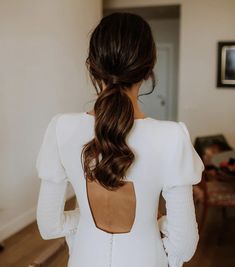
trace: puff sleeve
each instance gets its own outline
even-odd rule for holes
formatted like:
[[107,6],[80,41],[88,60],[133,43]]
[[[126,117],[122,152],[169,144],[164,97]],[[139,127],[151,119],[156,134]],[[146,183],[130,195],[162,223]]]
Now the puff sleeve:
[[205,168],[203,163],[200,157],[194,148],[192,144],[189,132],[184,122],[178,122],[177,128],[175,133],[176,135],[176,142],[172,146],[172,153],[169,153],[168,158],[168,167],[165,171],[164,183],[163,187],[166,188],[174,186],[187,185],[193,185],[199,183],[201,180],[202,172]]
[[36,162],[36,166],[39,178],[41,178],[41,182],[36,212],[36,218],[39,231],[43,239],[53,239],[63,237],[65,237],[69,248],[69,253],[71,253],[73,242],[80,218],[80,211],[78,207],[72,210],[64,211],[66,199],[66,191],[69,180],[64,167],[61,161],[57,137],[57,124],[60,114],[56,114],[50,121],[45,132]]
[[176,146],[169,158],[169,166],[166,170],[165,174],[166,174],[162,191],[162,195],[166,202],[166,216],[162,217],[158,222],[160,231],[166,236],[162,239],[164,247],[168,257],[169,267],[182,267],[183,263],[189,261],[195,253],[199,239],[198,229],[196,220],[194,203],[193,198],[193,189],[192,185],[200,182],[204,165],[199,156],[193,147],[187,127],[183,122],[178,122],[176,134]]
[[38,155],[36,161],[36,165],[37,173],[39,178],[51,181],[58,183],[62,181],[68,181],[68,179],[64,168],[61,161],[58,144],[57,135],[57,122],[61,114],[55,114],[57,115],[53,116],[44,134],[43,140],[40,147]]

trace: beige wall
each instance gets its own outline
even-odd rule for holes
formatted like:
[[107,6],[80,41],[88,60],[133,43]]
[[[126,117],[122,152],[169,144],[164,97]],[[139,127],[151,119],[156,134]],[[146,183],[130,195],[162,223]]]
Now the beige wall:
[[235,90],[227,89],[216,89],[216,82],[217,54],[217,42],[223,40],[235,40],[235,18],[234,14],[235,8],[235,1],[231,0],[208,0],[206,1],[184,1],[182,5],[181,31],[180,62],[180,74],[179,117],[180,119],[186,121],[193,133],[198,135],[220,133],[224,133],[232,145],[235,147]]
[[217,41],[226,40],[235,40],[235,32],[234,28],[235,22],[235,0],[137,0],[104,0],[104,7],[111,8],[135,7],[156,5],[181,4],[180,33],[179,70],[179,88],[178,121],[184,121],[187,125],[191,133],[193,141],[195,136],[220,133],[224,133],[231,145],[235,147],[235,90],[229,89],[216,89]]
[[88,0],[84,1],[74,0],[48,1],[19,1],[15,0],[11,1],[3,0],[0,4],[0,56],[1,60],[0,69],[0,119],[1,123],[0,134],[0,230],[0,240],[8,236],[35,219],[35,210],[40,181],[36,176],[35,162],[45,129],[51,117],[58,112],[75,112],[89,108],[83,104],[90,100],[94,91],[88,83],[88,76],[85,72],[85,61],[88,45],[88,33],[101,17],[102,11],[102,5],[101,0]]

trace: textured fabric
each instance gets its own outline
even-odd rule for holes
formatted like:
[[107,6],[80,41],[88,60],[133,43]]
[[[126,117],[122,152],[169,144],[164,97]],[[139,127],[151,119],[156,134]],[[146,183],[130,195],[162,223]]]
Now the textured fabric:
[[[79,113],[56,114],[51,120],[46,130],[36,163],[38,177],[42,179],[38,201],[37,218],[38,226],[43,239],[50,239],[65,236],[69,246],[70,257],[68,263],[68,267],[89,267],[93,266],[100,267],[181,267],[184,261],[188,261],[194,254],[198,241],[198,233],[192,196],[192,185],[200,182],[204,166],[199,156],[193,148],[187,128],[183,122],[163,121],[148,117],[144,119],[136,119],[126,141],[135,155],[135,160],[126,174],[126,179],[133,182],[136,196],[136,210],[134,223],[130,233],[114,234],[108,233],[96,227],[87,199],[86,184],[80,158],[83,145],[94,137],[94,117],[84,112]],[[72,183],[77,199],[79,208],[72,211],[64,211],[66,189],[68,182]],[[167,214],[156,222],[159,199],[161,192],[166,201]],[[165,236],[161,239],[160,230]]]
[[37,208],[37,221],[39,228],[41,236],[45,239],[49,239],[63,237],[67,235],[74,234],[77,228],[79,221],[80,212],[78,208],[68,211],[64,211],[67,183],[63,181],[59,183],[55,183],[52,181],[46,180],[44,179],[41,183]]
[[199,239],[198,230],[196,221],[192,190],[192,185],[187,185],[185,186],[178,186],[170,188],[163,190],[162,194],[166,202],[167,218],[165,215],[165,220],[161,227],[165,235],[163,242],[165,249],[168,254],[169,266],[181,266],[185,262],[189,261],[193,255],[196,249],[197,244]]

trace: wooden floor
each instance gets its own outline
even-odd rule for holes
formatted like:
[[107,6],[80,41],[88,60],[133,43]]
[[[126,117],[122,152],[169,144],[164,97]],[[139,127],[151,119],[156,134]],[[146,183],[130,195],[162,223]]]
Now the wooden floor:
[[[235,267],[235,219],[228,221],[227,225],[223,230],[223,238],[221,246],[217,244],[218,234],[221,233],[221,224],[220,213],[216,210],[211,210],[204,231],[202,235],[196,252],[193,258],[189,263],[185,263],[184,267]],[[39,233],[36,223],[32,223],[20,232],[9,238],[5,242],[5,250],[0,253],[0,267],[26,267],[37,257],[39,253],[53,244],[57,240],[42,240]],[[68,250],[67,245],[59,254],[54,261],[50,263],[47,267],[66,267],[68,259]]]
[[[235,210],[229,210],[230,219],[226,221],[226,225],[222,228],[223,224],[221,212],[218,208],[211,209],[203,232],[202,233],[195,255],[189,263],[185,263],[184,267],[235,267],[235,219],[234,214]],[[218,237],[222,237],[221,242],[218,242]]]

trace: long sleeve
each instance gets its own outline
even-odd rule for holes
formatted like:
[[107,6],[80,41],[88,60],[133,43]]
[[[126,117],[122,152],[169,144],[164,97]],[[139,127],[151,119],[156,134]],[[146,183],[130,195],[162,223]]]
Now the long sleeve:
[[67,181],[63,181],[59,183],[55,183],[51,181],[46,180],[42,180],[41,183],[38,200],[37,209],[37,222],[40,233],[43,239],[52,239],[61,237],[65,237],[75,233],[79,222],[79,218],[80,214],[78,208],[68,211],[64,211],[66,196]]
[[174,145],[172,145],[172,151],[168,158],[168,166],[170,167],[165,169],[164,182],[163,181],[162,195],[166,202],[166,216],[159,221],[159,226],[160,230],[166,236],[162,239],[168,258],[170,267],[181,267],[183,263],[189,261],[194,254],[199,240],[198,229],[196,219],[193,197],[192,185],[199,183],[204,169],[204,164],[195,150],[191,142],[190,135],[186,126],[183,122],[179,122],[174,133]]
[[51,120],[46,128],[36,161],[36,167],[38,176],[41,180],[40,188],[37,207],[37,222],[42,239],[52,239],[62,237],[66,237],[68,241],[72,239],[68,238],[76,231],[79,219],[79,212],[78,208],[70,211],[64,211],[64,209],[66,198],[66,190],[69,179],[61,158],[60,145],[57,134],[57,124],[61,114],[56,114]]
[[165,235],[162,240],[167,254],[170,267],[181,267],[183,263],[189,261],[195,253],[199,239],[198,230],[195,213],[195,209],[193,199],[192,186],[188,185],[184,186],[179,186],[173,187],[163,191],[162,194],[166,202],[166,207],[167,215],[163,217],[159,220],[159,227],[161,232]]

